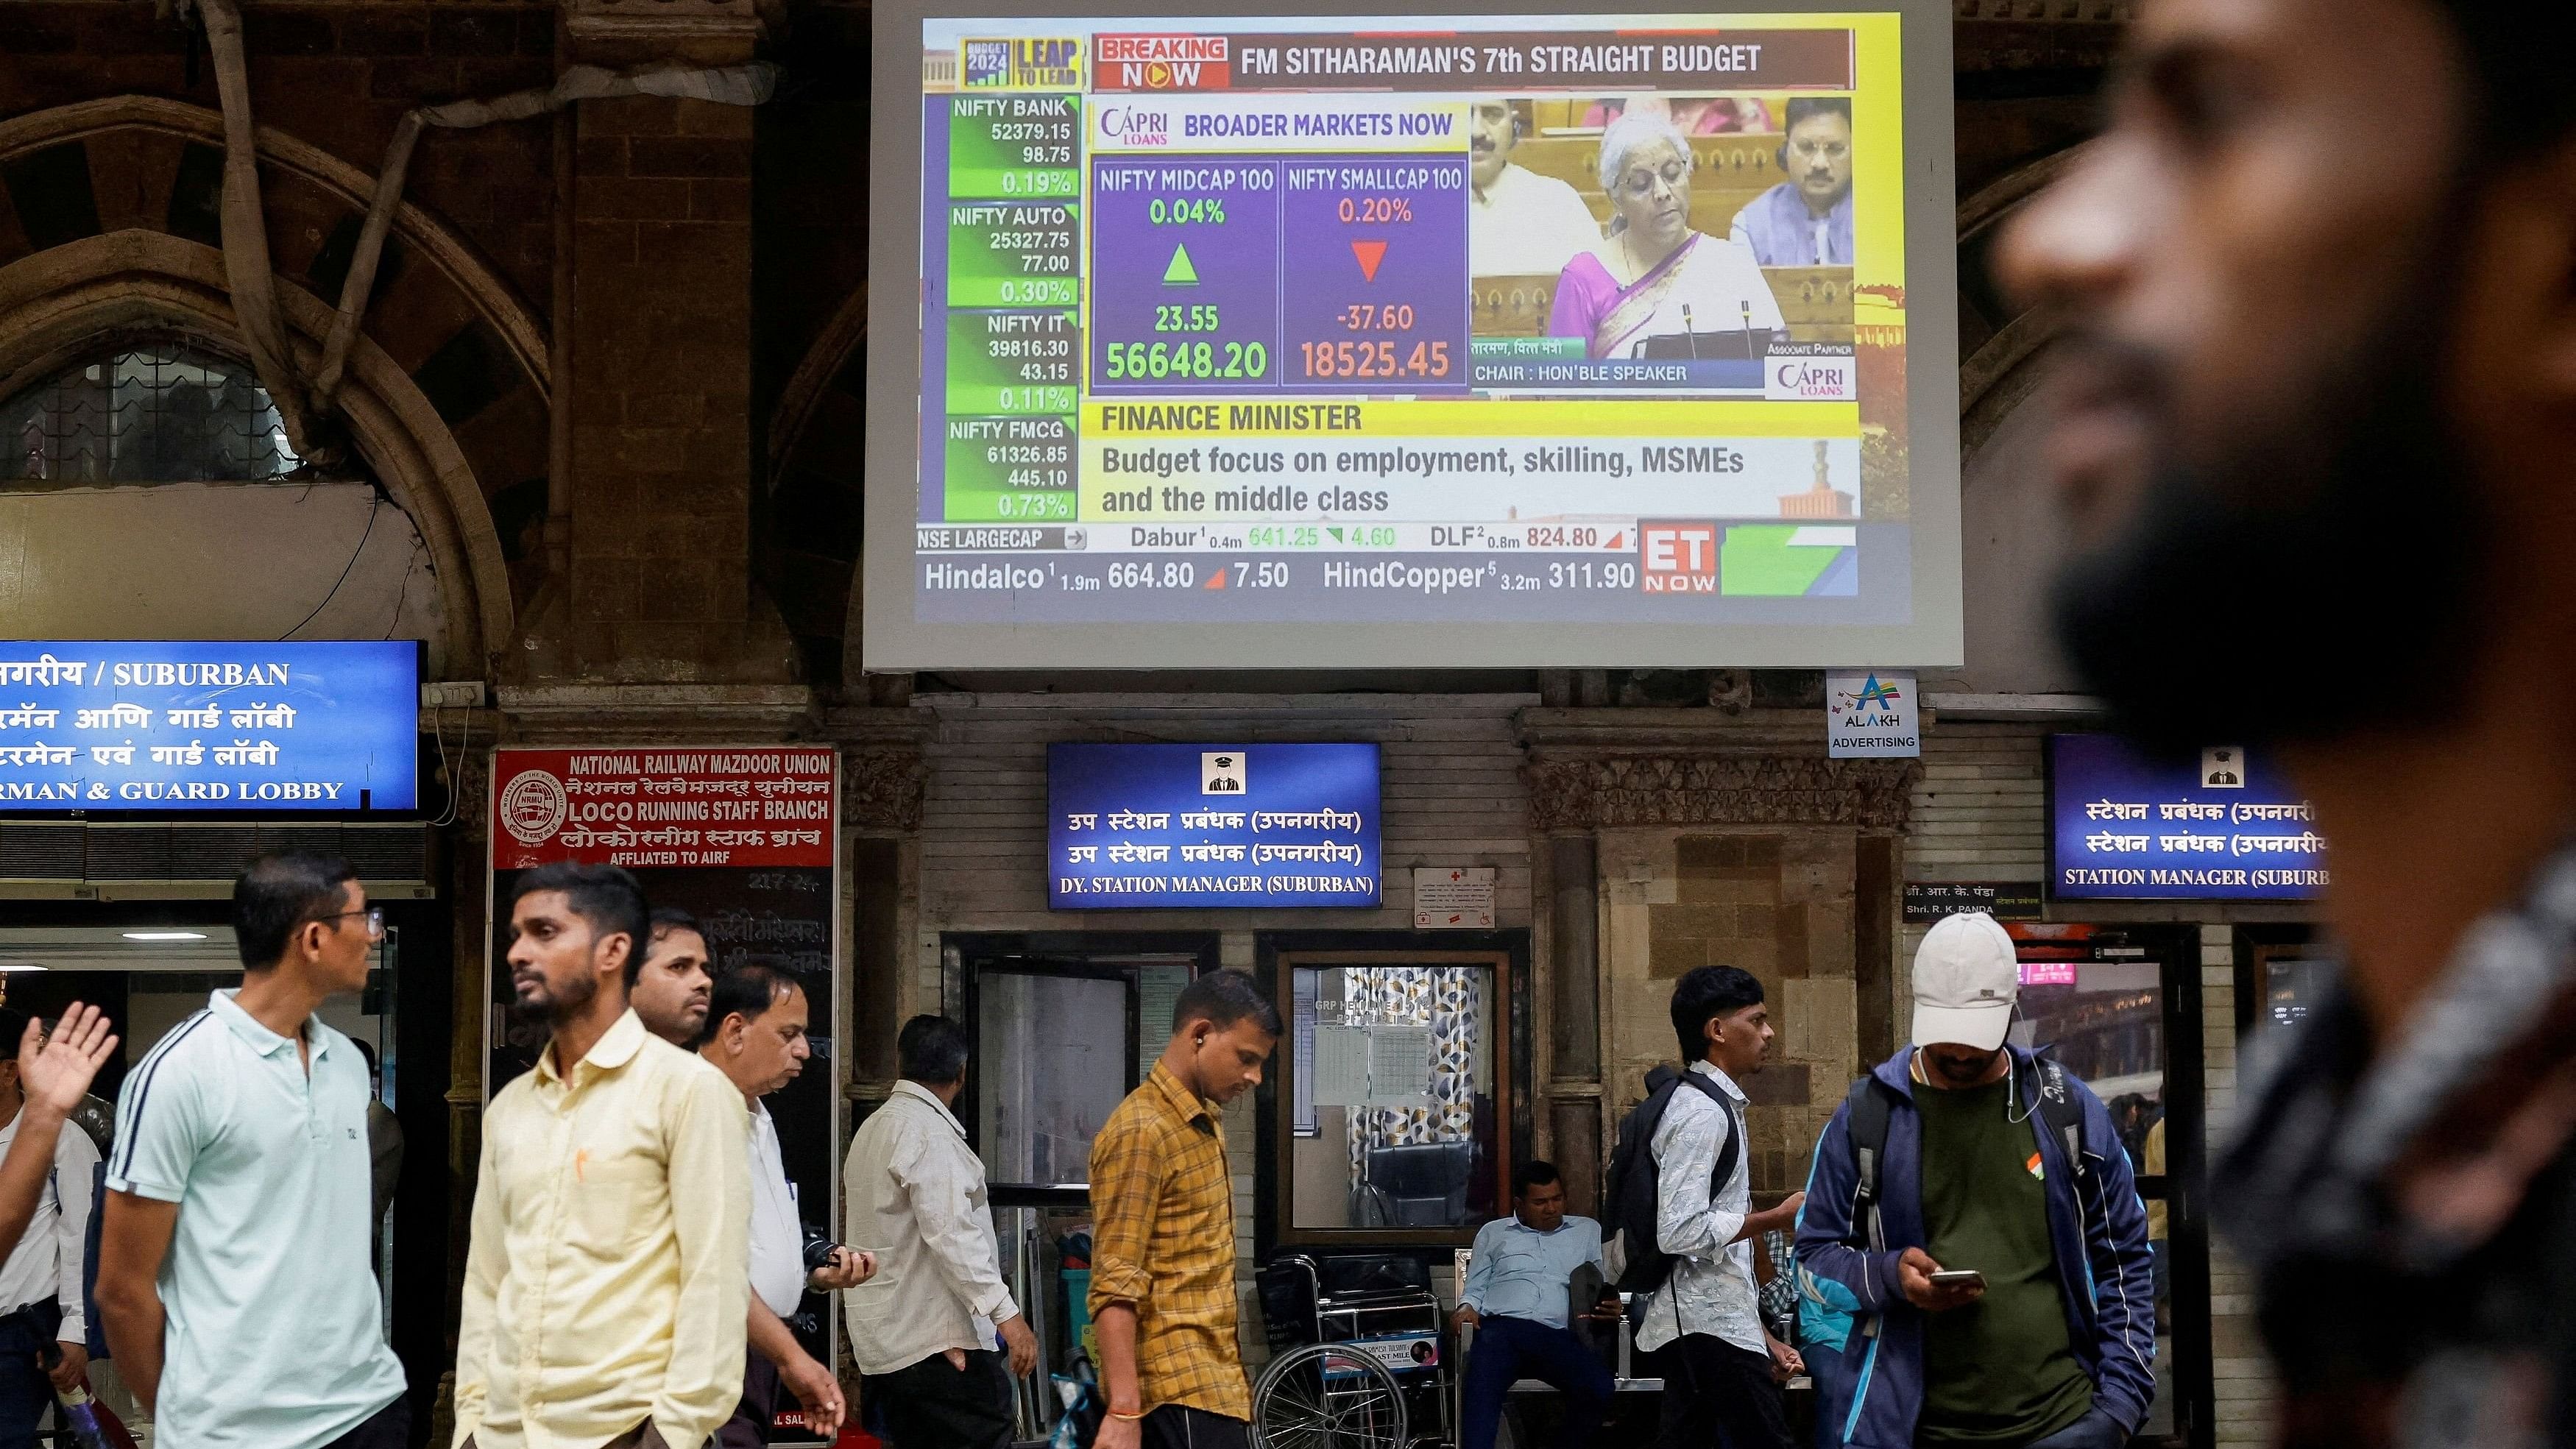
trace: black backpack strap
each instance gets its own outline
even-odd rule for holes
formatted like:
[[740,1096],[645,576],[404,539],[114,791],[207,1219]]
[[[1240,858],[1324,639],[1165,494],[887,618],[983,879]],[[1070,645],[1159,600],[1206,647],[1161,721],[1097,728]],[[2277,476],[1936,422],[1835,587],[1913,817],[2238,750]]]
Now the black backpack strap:
[[2039,1113],[2051,1132],[2059,1138],[2077,1181],[2081,1182],[2089,1173],[2082,1148],[2083,1140],[2084,1111],[2070,1078],[2062,1065],[2053,1059],[2041,1058],[2036,1061],[2035,1086]]
[[1728,1134],[1715,1161],[1711,1182],[1711,1195],[1713,1200],[1716,1193],[1733,1175],[1740,1160],[1744,1124],[1729,1098],[1705,1073],[1689,1072],[1682,1078],[1697,1088],[1720,1108],[1728,1123]]
[[1856,1186],[1849,1240],[1856,1247],[1873,1247],[1879,1238],[1878,1223],[1881,1172],[1890,1123],[1889,1092],[1867,1073],[1854,1081],[1846,1098],[1846,1125],[1856,1167]]

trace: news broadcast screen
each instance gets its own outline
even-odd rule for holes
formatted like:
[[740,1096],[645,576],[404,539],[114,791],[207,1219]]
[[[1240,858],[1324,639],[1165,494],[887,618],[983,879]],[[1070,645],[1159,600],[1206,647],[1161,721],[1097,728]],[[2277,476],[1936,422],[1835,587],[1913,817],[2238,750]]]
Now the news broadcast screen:
[[1958,663],[1956,293],[1946,6],[1731,13],[951,18],[879,6],[880,96],[904,97],[878,136],[880,282],[871,329],[871,460],[863,650],[867,668]]

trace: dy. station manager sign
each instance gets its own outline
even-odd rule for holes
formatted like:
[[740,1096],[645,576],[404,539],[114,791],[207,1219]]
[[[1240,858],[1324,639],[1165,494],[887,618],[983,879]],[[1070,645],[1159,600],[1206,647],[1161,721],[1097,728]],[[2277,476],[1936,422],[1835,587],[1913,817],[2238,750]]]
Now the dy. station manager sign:
[[2326,841],[2315,832],[2313,810],[2274,763],[2235,747],[2214,747],[2180,760],[2153,760],[2111,735],[2070,734],[2052,737],[2052,888],[2059,899],[2305,900],[2321,895],[2330,878]]
[[1381,892],[1379,748],[1374,744],[1059,744],[1049,746],[1049,897],[1056,909],[1129,909],[1155,907],[1375,907]]
[[0,812],[123,811],[409,811],[417,808],[420,645],[411,641],[251,642],[0,641]]

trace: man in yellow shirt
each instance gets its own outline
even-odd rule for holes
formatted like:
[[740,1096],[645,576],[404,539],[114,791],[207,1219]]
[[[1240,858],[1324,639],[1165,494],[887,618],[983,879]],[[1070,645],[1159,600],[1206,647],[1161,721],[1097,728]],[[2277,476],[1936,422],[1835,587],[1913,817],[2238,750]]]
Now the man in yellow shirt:
[[553,1036],[533,1070],[503,1087],[487,1109],[462,1308],[455,1388],[456,1444],[486,1449],[698,1449],[731,1414],[744,1386],[750,1207],[747,1112],[742,1095],[714,1066],[651,1035],[626,1003],[649,935],[647,904],[633,877],[616,867],[559,862],[533,870],[517,882],[508,961],[517,1010],[547,1019]]
[[1220,970],[1201,977],[1185,989],[1174,1007],[1173,1036],[1147,1080],[1114,1110],[1094,1140],[1090,1165],[1096,1236],[1089,1304],[1098,1332],[1109,1409],[1093,1449],[1247,1449],[1251,1407],[1238,1338],[1231,1183],[1217,1111],[1260,1082],[1262,1067],[1283,1031],[1279,1013],[1244,973]]

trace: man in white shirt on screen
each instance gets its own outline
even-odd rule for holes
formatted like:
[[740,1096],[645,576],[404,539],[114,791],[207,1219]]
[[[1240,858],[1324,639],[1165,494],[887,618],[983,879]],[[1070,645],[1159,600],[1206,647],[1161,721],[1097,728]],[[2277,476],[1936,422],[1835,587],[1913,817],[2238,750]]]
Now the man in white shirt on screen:
[[1555,177],[1543,176],[1511,162],[1510,157],[1527,124],[1518,104],[1501,98],[1485,98],[1470,106],[1471,187],[1469,231],[1470,276],[1557,275],[1576,254],[1601,243],[1602,229],[1571,184]]

